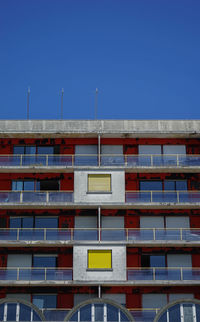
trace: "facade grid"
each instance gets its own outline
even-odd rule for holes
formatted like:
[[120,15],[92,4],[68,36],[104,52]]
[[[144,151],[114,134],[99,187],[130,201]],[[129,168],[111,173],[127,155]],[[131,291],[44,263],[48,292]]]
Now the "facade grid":
[[137,121],[133,120],[59,121],[37,120],[39,121],[0,121],[0,321],[102,321],[173,322],[200,321],[200,171],[200,120],[178,121]]

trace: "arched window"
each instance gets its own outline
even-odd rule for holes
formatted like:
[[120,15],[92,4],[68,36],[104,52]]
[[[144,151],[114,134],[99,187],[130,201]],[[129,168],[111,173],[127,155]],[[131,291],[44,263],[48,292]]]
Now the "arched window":
[[154,320],[154,322],[170,322],[174,321],[179,322],[184,322],[186,321],[191,322],[195,322],[200,321],[200,301],[196,300],[186,299],[180,299],[180,300],[172,302],[167,305],[160,310],[156,316]]
[[133,322],[134,320],[132,316],[128,311],[127,309],[115,302],[110,300],[95,298],[97,299],[93,299],[85,301],[74,307],[66,317],[64,321],[77,322],[87,321],[96,322],[109,322],[113,321],[118,322],[126,322],[131,321]]
[[12,299],[6,298],[0,300],[0,321],[14,321],[18,322],[27,321],[37,321],[37,322],[41,321],[45,321],[45,319],[43,315],[36,306],[26,301],[22,300]]

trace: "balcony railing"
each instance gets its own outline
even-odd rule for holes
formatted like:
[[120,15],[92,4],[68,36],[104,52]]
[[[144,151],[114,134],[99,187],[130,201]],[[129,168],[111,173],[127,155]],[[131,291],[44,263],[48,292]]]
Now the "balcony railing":
[[[200,203],[200,191],[125,191],[125,201],[124,205],[129,204],[141,204],[139,205],[148,204],[158,204],[162,203],[181,204],[191,204]],[[64,205],[70,203],[74,203],[74,195],[73,191],[0,191],[0,204],[29,204],[50,204],[60,204]],[[109,202],[104,203],[109,205]],[[90,202],[91,205],[95,203]],[[116,206],[118,204],[115,202]],[[112,200],[110,203],[112,204]]]
[[183,281],[200,281],[200,268],[193,268],[181,267],[177,268],[177,267],[173,268],[169,267],[167,268],[159,267],[153,268],[127,268],[127,279],[130,281]]
[[164,155],[148,154],[143,155],[141,154],[134,155],[112,154],[102,154],[100,155],[94,154],[56,155],[34,155],[28,155],[17,154],[13,155],[0,155],[0,167],[28,167],[32,166],[45,167],[70,167],[93,166],[112,166],[121,167],[121,166],[129,168],[136,167],[200,167],[200,155],[190,154],[191,155],[171,154]]
[[[128,309],[129,311],[133,316],[135,321],[138,322],[153,322],[154,319],[156,315],[160,309],[152,308],[154,309],[148,308],[149,309],[140,308],[136,308],[138,309],[132,308],[134,309]],[[70,311],[70,309],[58,309],[49,308],[45,309],[41,309],[41,310],[45,317],[47,321],[63,321],[66,316]]]
[[63,203],[72,203],[73,201],[73,191],[0,191],[0,203],[6,203],[4,204],[11,203],[21,203],[19,204],[28,203]]
[[187,242],[200,242],[200,229],[180,228],[165,228],[167,229],[159,228],[124,228],[126,229],[105,228],[101,229],[85,228],[0,228],[0,242],[9,242],[15,241],[19,242],[28,241],[36,241],[59,242],[59,241],[66,242],[92,241],[113,242],[124,242],[129,243],[144,242],[148,241],[151,242],[155,241],[158,242],[171,241],[176,243],[180,241]]
[[0,268],[0,280],[3,281],[49,281],[53,280],[54,281],[71,281],[72,279],[72,272],[73,272],[72,268]]
[[200,201],[200,191],[126,191],[126,203],[134,203],[132,204],[139,203],[190,203],[199,203]]
[[[181,267],[169,268],[158,267],[154,268],[127,268],[127,281],[200,281],[200,268],[193,268]],[[0,281],[73,281],[73,268],[30,268],[24,267],[16,268],[0,268]]]

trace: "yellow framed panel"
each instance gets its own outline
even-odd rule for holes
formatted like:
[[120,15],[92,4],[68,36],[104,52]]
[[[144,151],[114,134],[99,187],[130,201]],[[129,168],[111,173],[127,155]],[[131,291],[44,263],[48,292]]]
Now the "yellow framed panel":
[[112,250],[88,250],[88,269],[112,269]]
[[111,190],[111,175],[109,174],[88,174],[88,192],[110,192]]

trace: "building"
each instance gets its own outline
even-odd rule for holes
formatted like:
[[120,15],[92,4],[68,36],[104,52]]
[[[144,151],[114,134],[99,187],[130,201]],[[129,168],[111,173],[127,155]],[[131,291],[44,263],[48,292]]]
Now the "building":
[[140,321],[195,322],[200,321],[200,184],[200,120],[180,121],[99,120],[91,121],[66,120],[60,121],[53,120],[13,121],[0,121],[0,299],[0,321]]

